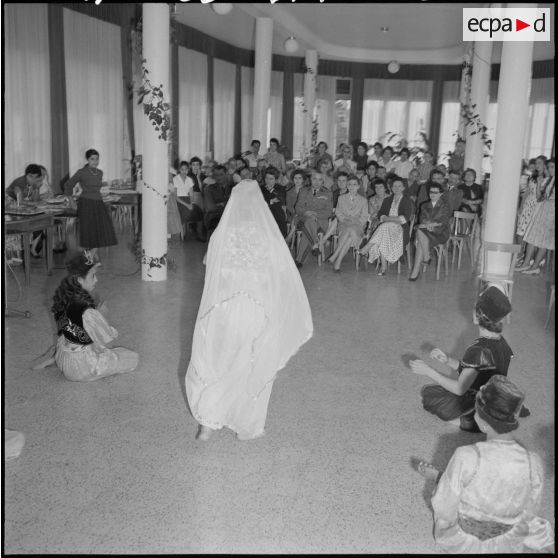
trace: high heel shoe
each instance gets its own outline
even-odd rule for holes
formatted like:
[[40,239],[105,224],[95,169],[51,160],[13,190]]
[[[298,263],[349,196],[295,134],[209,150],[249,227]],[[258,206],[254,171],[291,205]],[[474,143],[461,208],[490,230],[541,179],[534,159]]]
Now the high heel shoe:
[[410,276],[409,275],[408,280],[413,282],[416,281],[420,277],[421,273],[420,268],[419,271],[415,277]]
[[522,271],[522,274],[529,275],[539,275],[541,272],[541,268],[540,267],[529,269]]

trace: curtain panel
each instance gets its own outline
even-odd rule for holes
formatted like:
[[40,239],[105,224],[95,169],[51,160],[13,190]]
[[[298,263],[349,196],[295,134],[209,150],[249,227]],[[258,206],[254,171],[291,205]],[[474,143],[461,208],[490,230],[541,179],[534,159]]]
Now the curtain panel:
[[415,145],[422,145],[421,133],[428,134],[429,130],[433,81],[394,80],[376,79],[364,79],[364,90],[362,139],[369,144],[379,141],[385,144],[390,143],[390,137],[395,134],[407,140],[410,148]]
[[100,167],[104,172],[104,181],[123,178],[129,167],[130,154],[126,133],[124,96],[122,74],[120,28],[116,25],[100,21],[80,14],[72,10],[64,9],[67,108],[68,112],[69,171],[71,175],[86,163],[84,157],[86,149],[93,148],[100,152]]
[[179,46],[178,50],[179,98],[179,134],[178,153],[181,160],[190,160],[194,155],[203,160],[206,152],[207,126],[207,112],[208,108],[207,97],[207,55]]
[[[241,110],[242,114],[241,131],[241,152],[248,151],[252,140],[253,112],[254,84],[254,68],[242,67],[241,72]],[[260,148],[260,156],[264,155],[266,146],[262,145]]]
[[233,151],[234,139],[234,118],[235,100],[234,95],[235,89],[236,69],[234,64],[215,58],[214,63],[214,151],[212,158],[221,164],[234,155]]
[[24,174],[25,165],[32,163],[42,164],[50,174],[51,164],[51,144],[50,75],[47,4],[14,4],[8,3],[3,6],[5,42],[4,59],[4,84],[5,90],[4,135],[5,145],[4,154],[5,188],[15,178]]

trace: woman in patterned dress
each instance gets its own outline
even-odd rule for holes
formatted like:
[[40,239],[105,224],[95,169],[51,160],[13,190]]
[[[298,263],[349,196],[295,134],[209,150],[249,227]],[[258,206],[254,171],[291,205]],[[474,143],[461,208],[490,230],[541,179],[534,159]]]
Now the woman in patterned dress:
[[409,240],[409,224],[414,211],[413,201],[404,193],[405,188],[403,180],[399,177],[393,177],[391,187],[394,195],[385,199],[378,214],[380,223],[369,242],[363,250],[368,254],[369,262],[372,263],[379,258],[382,265],[377,275],[385,275],[387,268],[387,262],[394,263],[400,259]]
[[64,186],[65,195],[73,195],[78,197],[77,208],[77,215],[79,222],[79,238],[80,246],[89,250],[94,254],[99,247],[105,247],[116,245],[117,241],[111,217],[102,199],[100,190],[102,185],[103,171],[98,169],[99,159],[99,153],[94,149],[88,149],[85,154],[87,164],[73,175]]
[[332,263],[334,271],[338,272],[342,261],[348,250],[352,247],[358,247],[362,239],[364,227],[368,219],[368,206],[366,198],[358,193],[360,185],[360,180],[354,175],[349,177],[347,186],[348,192],[339,196],[335,214],[338,222],[338,228],[339,240],[337,248],[331,256],[328,261]]
[[536,275],[540,274],[540,264],[545,257],[548,250],[555,250],[555,161],[552,159],[547,162],[547,169],[548,175],[543,184],[540,195],[536,202],[532,217],[525,230],[524,240],[527,245],[525,260],[528,263],[523,267],[517,269],[528,275]]
[[[535,171],[528,182],[527,189],[527,193],[522,204],[519,214],[516,231],[516,235],[520,238],[518,239],[522,244],[525,249],[524,237],[526,228],[530,221],[536,205],[538,197],[540,196],[541,188],[545,179],[546,169],[546,156],[540,155],[535,162]],[[523,259],[521,257],[518,262],[520,268]],[[526,264],[530,264],[530,260],[526,260]]]

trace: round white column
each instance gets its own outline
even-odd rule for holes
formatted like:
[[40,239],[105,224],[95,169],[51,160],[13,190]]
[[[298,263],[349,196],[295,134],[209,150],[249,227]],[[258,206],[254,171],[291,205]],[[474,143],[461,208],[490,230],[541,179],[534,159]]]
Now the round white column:
[[[256,17],[255,52],[254,92],[253,111],[253,115],[252,138],[260,141],[263,147],[268,145],[268,114],[270,103],[270,96],[272,57],[273,19],[264,17]],[[261,152],[265,152],[264,148]]]
[[[142,169],[143,180],[142,197],[142,256],[141,272],[143,281],[162,281],[167,279],[167,264],[161,262],[161,258],[167,254],[167,207],[169,174],[167,141],[159,138],[160,132],[156,130],[145,113],[143,120],[143,146]],[[143,3],[143,57],[146,61],[145,66],[148,71],[147,78],[153,86],[162,87],[165,102],[170,103],[169,63],[170,55],[169,33],[170,21],[169,6],[165,3]],[[158,263],[161,267],[151,266],[149,262]],[[144,101],[149,102],[150,96],[145,96]],[[170,109],[168,113],[170,119]]]
[[[512,244],[514,239],[519,190],[519,182],[525,132],[528,118],[532,72],[533,42],[503,42],[498,91],[498,109],[494,149],[493,166],[487,200],[485,202],[484,229],[483,237],[484,241]],[[509,267],[509,258],[504,254],[494,254],[487,263],[488,272],[504,273]],[[514,8],[527,7],[534,8],[537,4],[513,4]]]
[[[472,61],[473,65],[471,87],[470,102],[473,112],[479,115],[479,121],[484,125],[486,124],[487,112],[488,107],[492,49],[493,43],[489,41],[481,41],[474,44],[474,52]],[[477,182],[481,183],[483,176],[482,164],[483,160],[484,142],[482,138],[482,132],[472,133],[477,131],[476,126],[467,125],[465,129],[466,148],[464,164],[465,168],[473,168],[477,174]],[[475,105],[474,109],[471,105]]]
[[318,65],[318,51],[311,49],[306,51],[305,56],[306,72],[304,76],[304,100],[305,106],[303,131],[304,147],[307,151],[311,147],[312,137],[312,127],[316,98],[316,81]]

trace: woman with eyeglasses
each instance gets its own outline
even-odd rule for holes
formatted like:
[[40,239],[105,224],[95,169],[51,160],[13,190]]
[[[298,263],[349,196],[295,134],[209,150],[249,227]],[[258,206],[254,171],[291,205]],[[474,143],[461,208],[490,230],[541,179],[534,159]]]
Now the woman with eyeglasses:
[[420,206],[419,223],[415,228],[416,234],[416,251],[413,269],[409,278],[410,281],[416,281],[419,276],[421,268],[421,264],[429,264],[431,260],[431,249],[435,246],[447,242],[450,234],[450,224],[452,213],[450,206],[442,196],[442,187],[437,183],[431,182],[429,189],[429,200]]

